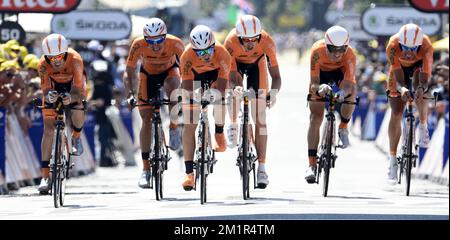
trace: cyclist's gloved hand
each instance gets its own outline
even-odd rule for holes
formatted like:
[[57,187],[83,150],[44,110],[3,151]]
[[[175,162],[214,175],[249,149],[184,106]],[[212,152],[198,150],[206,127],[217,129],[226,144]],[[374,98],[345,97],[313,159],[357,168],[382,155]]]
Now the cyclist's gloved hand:
[[128,106],[130,110],[130,111],[135,107],[136,103],[136,99],[134,95],[135,94],[130,93],[130,94],[127,99]]
[[50,103],[55,103],[57,101],[58,95],[57,91],[51,90],[50,90],[47,95],[47,101]]
[[411,95],[409,89],[405,87],[402,87],[400,90],[401,96],[403,101],[411,101],[412,99],[411,100]]
[[345,91],[343,90],[339,90],[335,95],[337,102],[341,103],[344,102],[346,95]]
[[71,97],[70,93],[64,93],[62,97],[63,103],[65,105],[70,105],[71,103]]
[[234,97],[238,97],[238,98],[242,96],[243,92],[243,87],[239,86],[236,86],[233,90],[233,95]]
[[325,84],[321,84],[319,87],[318,93],[321,98],[322,96],[322,98],[326,96],[328,93],[332,91],[332,89],[329,85]]
[[416,99],[422,99],[424,97],[425,89],[424,87],[420,86],[419,86],[416,91],[416,96],[415,94]]
[[272,90],[268,92],[270,93],[269,94],[267,100],[266,98],[267,104],[267,105],[269,108],[270,109],[276,104],[277,100],[277,96],[278,90]]

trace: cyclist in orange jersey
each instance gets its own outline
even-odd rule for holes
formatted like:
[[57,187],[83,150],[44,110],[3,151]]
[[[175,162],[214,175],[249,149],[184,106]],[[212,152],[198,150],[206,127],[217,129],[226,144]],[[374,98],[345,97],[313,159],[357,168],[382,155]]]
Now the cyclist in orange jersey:
[[[232,62],[230,76],[230,82],[235,90],[235,95],[239,95],[243,85],[243,75],[247,74],[247,88],[254,93],[255,98],[251,102],[252,106],[251,110],[255,125],[255,145],[259,161],[257,175],[257,184],[259,188],[266,188],[269,183],[268,176],[265,168],[266,158],[267,138],[266,111],[267,103],[271,107],[275,104],[277,95],[281,85],[281,78],[276,53],[276,47],[275,43],[270,35],[262,29],[260,20],[256,17],[251,15],[245,15],[236,21],[236,27],[230,32],[225,41],[225,46],[232,57]],[[230,147],[236,146],[237,142],[237,113],[240,100],[235,97],[230,113],[231,119],[231,123],[227,132]],[[272,81],[270,91],[269,88],[269,78],[267,72],[268,68]],[[266,102],[267,96],[271,96],[269,103]]]
[[[215,41],[215,37],[212,31],[209,27],[202,25],[198,25],[190,32],[190,43],[186,48],[182,55],[180,64],[182,80],[181,86],[183,90],[189,94],[192,100],[193,91],[206,83],[211,87],[210,93],[215,92],[217,98],[214,100],[224,102],[224,97],[225,91],[228,85],[228,81],[231,64],[231,57],[223,45]],[[200,113],[200,109],[192,106],[188,108],[183,107],[183,114],[185,123],[182,137],[186,170],[186,178],[182,185],[185,190],[189,191],[193,189],[195,183],[194,179],[193,166],[194,153],[196,144],[195,133],[198,123],[198,117]],[[226,150],[226,141],[223,131],[226,109],[222,104],[214,105],[216,151],[223,152]]]
[[[349,45],[350,38],[347,30],[339,26],[333,26],[326,31],[324,39],[316,42],[313,46],[311,52],[311,67],[310,72],[311,76],[310,89],[310,94],[314,97],[323,97],[327,94],[332,91],[332,86],[336,86],[340,89],[337,93],[337,101],[342,102],[345,100],[356,101],[356,84],[355,73],[356,57],[353,50]],[[309,102],[310,112],[311,110],[310,120],[310,124],[308,132],[308,148],[309,166],[306,172],[305,180],[309,183],[315,183],[316,168],[317,160],[317,152],[320,136],[320,127],[323,120],[325,103],[321,102]],[[343,104],[340,110],[340,117],[341,121],[338,130],[338,134],[341,141],[342,148],[346,148],[350,145],[347,126],[350,120],[355,107],[349,104]]]
[[[431,76],[433,60],[433,49],[429,37],[425,35],[420,27],[415,24],[405,24],[399,31],[399,32],[391,37],[386,48],[386,52],[390,66],[388,89],[392,98],[388,98],[392,110],[388,130],[389,136],[390,152],[388,158],[388,171],[387,175],[388,181],[393,183],[397,182],[397,148],[401,135],[401,123],[402,117],[405,107],[407,101],[411,100],[411,90],[415,90],[415,101],[419,114],[419,147],[427,147],[430,140],[427,123],[427,101],[421,98],[428,92],[428,84]],[[401,96],[401,98],[394,98],[397,96]]]
[[[132,44],[127,62],[126,74],[124,78],[124,82],[126,87],[129,92],[129,99],[135,99],[135,95],[133,83],[136,82],[137,77],[136,70],[139,59],[140,60],[138,97],[137,101],[140,105],[145,101],[154,97],[159,93],[159,86],[162,86],[169,97],[175,89],[179,88],[180,83],[179,60],[184,49],[184,44],[180,39],[167,33],[167,28],[165,23],[159,18],[153,18],[144,26],[143,31],[144,36],[136,39]],[[140,140],[143,164],[143,171],[137,186],[143,188],[150,188],[151,171],[150,154],[152,123],[152,106],[139,106],[139,110],[142,121],[142,126],[140,134]],[[181,144],[181,131],[172,119],[176,118],[177,114],[171,118],[169,134],[170,136],[169,147],[174,150],[178,149]],[[169,107],[169,112],[172,113],[172,109],[176,102],[173,102]]]
[[[58,97],[62,94],[63,105],[71,105],[72,134],[73,155],[81,155],[83,152],[83,147],[80,136],[85,119],[83,102],[86,98],[86,76],[84,73],[83,61],[80,55],[74,50],[68,47],[68,42],[65,37],[59,34],[51,34],[43,40],[42,45],[43,55],[40,60],[38,69],[41,80],[41,88],[44,93],[44,104],[51,104],[57,101]],[[55,127],[56,113],[55,109],[43,109],[44,127],[44,132],[42,142],[42,179],[38,189],[42,193],[48,192],[50,186],[49,175],[49,163],[52,153],[51,153]]]

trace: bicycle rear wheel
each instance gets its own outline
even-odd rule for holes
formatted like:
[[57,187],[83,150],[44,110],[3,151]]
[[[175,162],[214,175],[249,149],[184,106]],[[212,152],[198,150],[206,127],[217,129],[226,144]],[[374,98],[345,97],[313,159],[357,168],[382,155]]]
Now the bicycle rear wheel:
[[326,148],[326,154],[323,160],[323,167],[324,171],[323,176],[323,196],[327,198],[329,183],[330,173],[332,158],[332,143],[334,131],[333,126],[333,124],[329,124],[328,127],[329,127],[329,131],[327,131]]
[[206,151],[207,146],[206,141],[207,141],[206,134],[207,129],[205,124],[202,124],[202,133],[201,140],[202,138],[201,154],[201,158],[199,162],[200,166],[200,184],[201,184],[200,188],[201,200],[201,204],[202,204],[206,203],[207,199],[207,192],[206,194],[207,188],[206,189],[207,183],[207,176],[206,172],[207,168]]

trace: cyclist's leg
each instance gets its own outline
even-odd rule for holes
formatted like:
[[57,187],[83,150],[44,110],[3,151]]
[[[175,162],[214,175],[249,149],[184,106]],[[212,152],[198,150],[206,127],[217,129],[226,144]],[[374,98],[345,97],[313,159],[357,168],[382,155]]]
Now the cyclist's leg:
[[[341,121],[338,128],[338,134],[340,139],[342,143],[342,147],[345,148],[349,146],[350,144],[349,137],[348,124],[350,121],[353,113],[355,109],[355,105],[351,104],[342,104],[340,110],[340,117]],[[346,99],[346,100],[354,102],[356,101],[357,92],[356,87],[356,82],[352,81],[344,80],[339,85],[340,89],[343,89],[351,95]]]
[[[403,70],[395,70],[390,72],[388,83],[388,89],[390,93],[391,98],[389,98],[389,102],[391,109],[391,113],[388,130],[389,142],[390,149],[389,153],[391,161],[394,161],[395,158],[396,160],[398,144],[400,140],[401,134],[401,125],[402,117],[406,104],[401,98],[397,98],[399,95],[398,89],[398,85],[396,82],[395,77],[394,79],[395,74],[399,75],[403,74],[405,77],[405,81],[407,81],[408,73]],[[401,73],[394,73],[394,71],[401,71]]]
[[180,109],[177,109],[173,110],[177,102],[179,94],[175,91],[175,90],[179,89],[180,85],[180,78],[179,69],[177,68],[171,68],[173,69],[169,70],[168,75],[164,82],[164,89],[167,95],[171,101],[171,103],[169,106],[169,111],[170,115],[171,125],[173,124],[173,127],[176,128],[176,121],[178,118],[178,113]]
[[222,152],[226,151],[227,146],[224,131],[224,127],[226,115],[226,106],[222,103],[224,103],[225,91],[228,85],[228,81],[222,78],[218,78],[211,86],[210,90],[216,92],[217,96],[220,92],[220,96],[223,100],[219,103],[214,104],[213,109],[213,113],[215,126],[216,152]]
[[[150,171],[150,155],[151,149],[150,149],[152,141],[153,140],[151,136],[152,132],[152,106],[139,106],[139,111],[142,121],[142,125],[140,133],[140,138],[141,150],[143,165],[143,171]],[[148,75],[141,71],[139,74],[139,82],[138,99],[142,99],[146,100],[152,97],[151,94],[155,91],[150,91],[152,86],[149,86]],[[144,101],[138,100],[138,104],[144,104]]]
[[174,90],[178,89],[180,86],[180,78],[179,69],[175,67],[169,70],[168,75],[164,82],[164,88],[167,95],[171,101],[171,103],[169,106],[169,116],[170,120],[169,133],[170,138],[169,141],[169,146],[174,150],[179,148],[181,144],[181,129],[178,128],[178,115],[179,109],[175,107],[177,103],[178,98],[177,94],[181,95]]
[[[428,118],[428,102],[426,99],[420,98],[416,98],[415,101],[419,114],[419,145],[422,147],[428,147],[428,142],[429,144],[430,139],[428,131],[428,126],[427,122]],[[417,90],[419,86],[427,86],[424,88],[428,88],[428,80],[429,76],[425,73],[423,72],[415,71],[413,77],[413,86],[415,90]]]
[[229,115],[230,123],[227,130],[228,147],[232,148],[236,146],[238,141],[237,142],[238,134],[238,124],[237,120],[240,109],[242,97],[238,97],[233,94],[233,88],[237,86],[241,86],[242,88],[242,76],[238,71],[230,73],[230,89],[232,97],[231,98],[231,103],[228,107],[228,111]]
[[41,167],[41,172],[42,178],[41,183],[38,190],[41,192],[48,192],[50,185],[49,187],[50,170],[49,165],[52,154],[52,149],[55,127],[55,122],[56,112],[52,109],[43,109],[44,120],[44,131],[41,144],[41,160],[42,158]]
[[198,124],[200,111],[199,107],[195,105],[183,105],[182,109],[183,113],[183,121],[184,125],[182,137],[183,150],[185,165],[186,178],[182,185],[185,190],[192,190],[195,184],[194,177],[194,156],[196,144],[195,133]]
[[83,148],[80,137],[81,133],[85,120],[85,113],[84,109],[83,100],[85,100],[86,92],[85,88],[81,89],[76,88],[72,88],[71,93],[75,98],[77,102],[77,105],[73,106],[73,109],[71,110],[72,130],[72,146],[73,146],[75,150],[74,154],[77,155],[81,155],[83,152]]
[[309,166],[314,167],[317,163],[317,151],[319,143],[320,137],[320,128],[323,121],[324,113],[324,109],[325,103],[317,102],[309,102],[310,114],[310,123],[308,131],[308,152]]

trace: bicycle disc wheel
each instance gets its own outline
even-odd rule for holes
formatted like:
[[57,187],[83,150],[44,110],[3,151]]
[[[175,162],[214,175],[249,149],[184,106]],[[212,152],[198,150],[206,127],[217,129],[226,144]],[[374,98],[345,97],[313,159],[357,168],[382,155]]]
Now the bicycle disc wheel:
[[207,148],[206,141],[207,141],[206,136],[206,125],[202,123],[202,139],[201,156],[200,163],[199,161],[200,167],[200,181],[201,187],[200,191],[201,197],[201,204],[207,203],[206,202],[206,196],[207,198],[206,189],[206,183],[207,179],[206,170],[207,165],[206,158],[206,146]]
[[330,124],[329,127],[329,131],[327,132],[326,147],[326,153],[325,158],[323,164],[324,173],[323,176],[323,196],[326,197],[328,193],[329,180],[332,157],[332,141],[334,132],[333,125],[334,124]]

